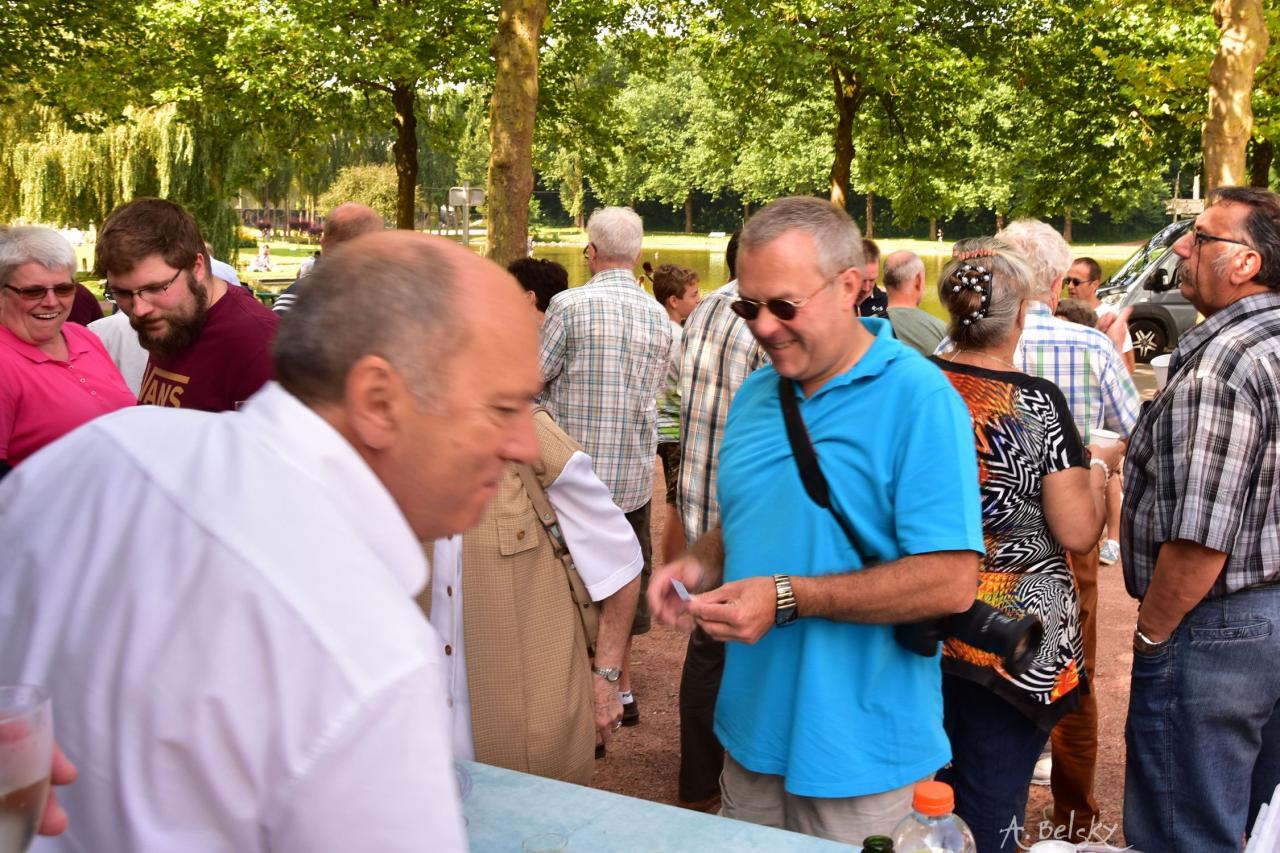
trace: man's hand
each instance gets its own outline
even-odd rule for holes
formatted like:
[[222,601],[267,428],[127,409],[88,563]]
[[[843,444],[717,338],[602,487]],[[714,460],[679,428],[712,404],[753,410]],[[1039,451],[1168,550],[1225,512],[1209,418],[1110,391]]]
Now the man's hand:
[[685,601],[680,598],[672,583],[673,579],[680,580],[691,593],[701,588],[705,573],[699,558],[687,553],[674,561],[656,569],[652,575],[647,593],[652,616],[662,624],[690,633],[694,624]]
[[726,584],[710,592],[694,597],[688,604],[688,610],[702,629],[714,639],[724,641],[731,640],[753,644],[774,627],[777,603],[776,585],[772,577],[754,577]]
[[620,726],[622,713],[622,706],[619,698],[616,684],[609,682],[601,676],[592,674],[594,697],[595,720],[599,741],[606,745],[616,729]]
[[[51,789],[38,829],[39,834],[51,836],[58,835],[65,831],[69,824],[68,816],[58,802],[55,791]],[[76,767],[63,753],[55,741],[51,778],[53,786],[67,785],[76,781],[78,774]]]
[[1132,311],[1132,307],[1127,307],[1116,313],[1099,315],[1096,328],[1101,331],[1111,340],[1117,351],[1122,353],[1129,336],[1128,319]]

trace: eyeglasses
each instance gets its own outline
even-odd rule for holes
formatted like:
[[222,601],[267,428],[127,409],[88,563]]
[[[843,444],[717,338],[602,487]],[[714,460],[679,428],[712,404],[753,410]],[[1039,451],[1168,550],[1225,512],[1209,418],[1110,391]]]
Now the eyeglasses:
[[47,293],[51,291],[58,297],[63,298],[73,295],[76,289],[75,283],[67,282],[49,286],[39,286],[17,287],[5,284],[5,288],[18,294],[20,298],[29,301],[41,301]]
[[1198,246],[1208,242],[1220,242],[1244,246],[1251,249],[1254,249],[1250,244],[1240,241],[1228,238],[1213,235],[1198,231],[1192,231],[1194,243]]
[[590,259],[589,249],[593,246],[589,242],[583,249],[582,253],[583,259]]
[[1071,286],[1076,286],[1085,285],[1091,283],[1096,280],[1090,279],[1080,279],[1068,276],[1064,278],[1064,284]]
[[130,304],[135,297],[140,297],[150,302],[156,297],[166,292],[174,283],[183,270],[179,269],[168,281],[162,284],[145,285],[134,290],[124,290],[112,287],[106,289],[107,297],[113,302],[120,304]]
[[752,300],[741,297],[729,304],[732,310],[745,320],[752,321],[757,318],[761,307],[765,307],[780,321],[789,321],[794,319],[800,309],[831,283],[830,279],[818,287],[813,293],[806,297],[795,301],[777,298],[763,301]]

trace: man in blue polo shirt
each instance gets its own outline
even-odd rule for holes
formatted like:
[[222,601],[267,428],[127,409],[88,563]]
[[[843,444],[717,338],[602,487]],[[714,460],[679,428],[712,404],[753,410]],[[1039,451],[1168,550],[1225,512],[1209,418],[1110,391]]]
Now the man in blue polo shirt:
[[[863,260],[858,229],[844,211],[816,198],[787,198],[768,205],[743,230],[739,255],[739,299],[734,305],[773,362],[746,379],[732,405],[721,450],[718,483],[722,527],[699,539],[685,556],[656,573],[649,594],[654,613],[670,624],[697,625],[717,639],[730,640],[716,711],[716,732],[728,752],[722,777],[722,815],[857,844],[868,834],[889,832],[910,807],[912,785],[946,764],[951,754],[943,728],[939,659],[917,656],[896,644],[892,626],[964,611],[974,600],[982,538],[976,461],[969,412],[935,366],[894,339],[887,320],[856,316]],[[856,548],[831,512],[812,502],[803,486],[780,410],[779,375],[794,393],[836,508],[851,526]],[[671,580],[702,593],[682,603]]]

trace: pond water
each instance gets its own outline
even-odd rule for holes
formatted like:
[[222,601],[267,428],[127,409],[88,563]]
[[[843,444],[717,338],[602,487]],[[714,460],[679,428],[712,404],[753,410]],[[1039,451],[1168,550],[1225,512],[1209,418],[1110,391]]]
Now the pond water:
[[[699,274],[703,294],[713,291],[729,279],[722,248],[711,250],[689,249],[644,249],[641,262],[647,261],[656,267],[663,263],[678,264],[692,269]],[[555,261],[567,268],[571,287],[580,286],[591,277],[581,246],[541,245],[535,248],[534,256]],[[934,285],[947,259],[946,254],[923,255],[926,271],[927,288],[921,308],[945,320],[947,315],[938,300]],[[1122,260],[1103,259],[1099,261],[1104,279],[1121,266]]]

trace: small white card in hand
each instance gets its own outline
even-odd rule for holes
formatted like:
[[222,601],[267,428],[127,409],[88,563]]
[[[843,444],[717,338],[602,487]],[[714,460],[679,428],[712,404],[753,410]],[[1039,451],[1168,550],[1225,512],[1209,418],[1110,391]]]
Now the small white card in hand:
[[679,579],[672,578],[671,582],[678,596],[684,601],[689,601],[691,597],[683,583]]

